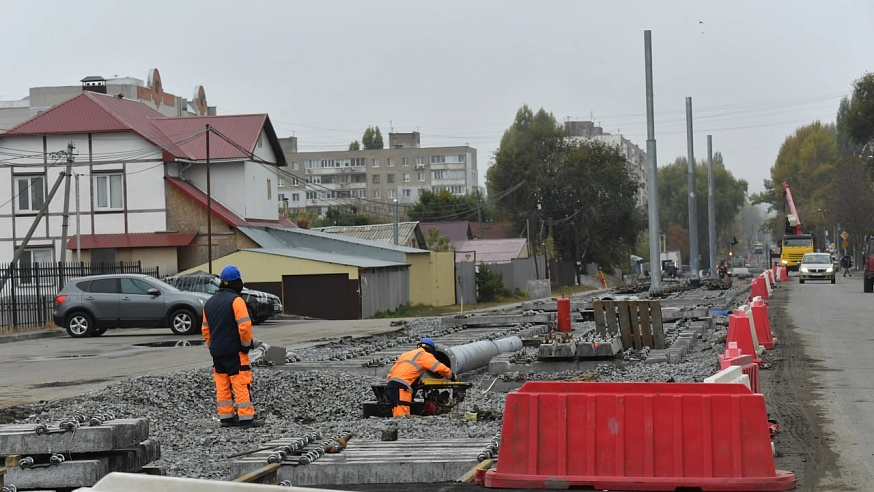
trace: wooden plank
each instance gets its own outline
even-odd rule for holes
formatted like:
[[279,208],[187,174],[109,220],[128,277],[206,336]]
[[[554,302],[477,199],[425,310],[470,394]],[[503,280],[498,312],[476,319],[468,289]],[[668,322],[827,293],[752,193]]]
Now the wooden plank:
[[620,336],[623,344],[623,348],[627,349],[632,347],[637,350],[641,349],[639,334],[635,334],[635,333],[629,311],[631,301],[618,301],[616,303],[618,311],[618,316],[620,331]]
[[660,300],[653,300],[648,302],[650,302],[651,322],[651,326],[653,337],[653,349],[666,349],[666,344],[663,323],[662,324],[661,305]]
[[654,348],[654,344],[651,321],[651,313],[649,301],[637,301],[637,305],[639,313],[640,331],[643,345],[650,347],[652,349]]
[[606,329],[606,336],[611,336],[619,332],[619,328],[617,323],[616,310],[616,302],[611,300],[609,301],[603,301],[605,311]]
[[596,334],[601,337],[606,337],[606,321],[604,313],[604,307],[603,302],[599,299],[595,299],[593,302],[593,315],[596,328]]
[[245,474],[232,480],[234,482],[269,484],[276,485],[278,482],[278,471],[281,466],[279,463],[272,463],[254,471]]

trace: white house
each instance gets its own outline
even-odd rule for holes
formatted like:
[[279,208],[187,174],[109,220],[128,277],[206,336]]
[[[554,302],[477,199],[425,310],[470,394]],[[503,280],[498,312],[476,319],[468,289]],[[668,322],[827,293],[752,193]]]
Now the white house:
[[[21,257],[21,263],[72,261],[140,261],[149,266],[159,266],[161,274],[169,274],[255,244],[235,229],[241,226],[295,227],[278,215],[277,168],[287,165],[271,123],[267,114],[190,117],[168,117],[141,102],[85,91],[0,134],[0,182],[11,184],[0,187],[0,264],[10,262],[35,222],[36,226]],[[73,177],[66,183],[62,178],[70,158]],[[39,210],[49,201],[46,215],[37,220]],[[212,220],[207,222],[207,209],[211,211]],[[72,155],[66,154],[70,143],[73,149]]]

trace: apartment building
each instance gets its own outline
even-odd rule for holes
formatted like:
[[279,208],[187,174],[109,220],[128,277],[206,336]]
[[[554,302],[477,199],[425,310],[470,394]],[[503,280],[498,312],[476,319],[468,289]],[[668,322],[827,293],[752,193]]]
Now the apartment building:
[[329,208],[350,208],[388,218],[393,217],[395,202],[399,208],[399,215],[403,216],[405,207],[417,202],[423,190],[436,192],[445,190],[455,195],[465,195],[478,190],[477,150],[468,146],[434,147],[421,148],[419,132],[406,133],[389,133],[389,148],[351,151],[298,152],[296,136],[279,140],[288,163],[287,173],[279,180],[280,201],[292,212],[315,212],[322,217]]
[[646,152],[620,134],[616,135],[604,132],[602,128],[589,121],[565,121],[565,129],[570,137],[596,140],[617,148],[626,159],[628,171],[636,180],[640,184],[640,188],[637,201],[638,206],[646,208],[648,204],[648,173]]

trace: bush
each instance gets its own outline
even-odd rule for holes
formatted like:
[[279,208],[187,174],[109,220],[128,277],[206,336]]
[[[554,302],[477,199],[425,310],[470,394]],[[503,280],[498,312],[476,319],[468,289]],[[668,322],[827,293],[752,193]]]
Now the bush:
[[477,299],[478,302],[487,302],[496,300],[500,297],[508,297],[511,293],[504,287],[502,274],[493,271],[486,265],[479,265],[476,275]]

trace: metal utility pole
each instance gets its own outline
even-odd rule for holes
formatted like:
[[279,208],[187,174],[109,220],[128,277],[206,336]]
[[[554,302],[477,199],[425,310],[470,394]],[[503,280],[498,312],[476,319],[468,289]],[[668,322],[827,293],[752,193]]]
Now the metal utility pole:
[[207,228],[208,270],[211,275],[213,273],[212,262],[212,238],[211,215],[211,190],[210,167],[210,138],[211,126],[206,124],[205,140],[206,150],[206,176],[207,198]]
[[60,256],[60,263],[63,264],[66,262],[66,253],[67,249],[66,245],[68,236],[69,216],[70,184],[70,178],[72,174],[72,165],[74,161],[74,157],[73,153],[74,147],[72,142],[69,141],[66,154],[67,162],[64,175],[65,177],[65,191],[63,212],[62,225],[62,236]]
[[12,270],[19,260],[27,246],[39,223],[46,213],[50,203],[65,177],[62,173],[53,186],[33,221],[30,228],[15,253],[7,269],[0,280],[0,291],[2,291],[11,275]]
[[699,257],[697,221],[697,200],[695,192],[695,162],[693,146],[692,101],[691,97],[686,97],[687,140],[688,162],[687,187],[688,197],[689,232],[690,252],[690,268],[692,272],[692,277],[697,279],[699,268]]
[[81,240],[80,217],[80,192],[79,181],[80,175],[75,173],[75,180],[76,212],[76,261],[77,263],[81,262],[80,252],[81,248]]
[[393,233],[394,245],[398,246],[399,242],[398,219],[398,202],[396,197],[393,202],[394,210],[394,222]]
[[716,235],[715,212],[713,180],[712,145],[712,135],[707,135],[707,150],[708,156],[707,160],[708,166],[708,225],[709,265],[711,272],[711,276],[715,275],[716,255]]
[[659,236],[659,221],[658,198],[656,141],[654,135],[654,117],[653,94],[652,65],[652,54],[651,31],[644,30],[645,44],[646,107],[647,117],[647,155],[649,163],[648,178],[648,209],[650,256],[650,293],[661,293],[661,278]]

